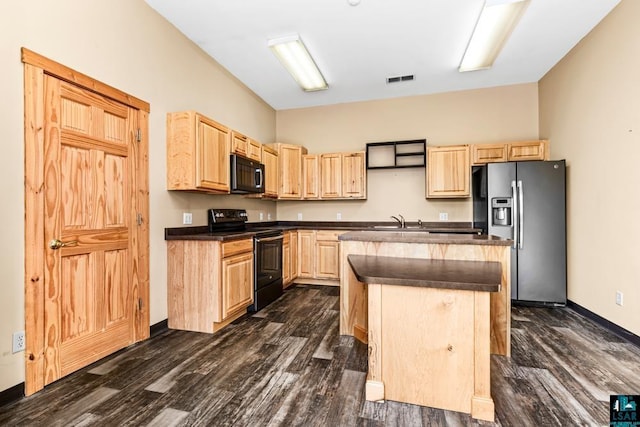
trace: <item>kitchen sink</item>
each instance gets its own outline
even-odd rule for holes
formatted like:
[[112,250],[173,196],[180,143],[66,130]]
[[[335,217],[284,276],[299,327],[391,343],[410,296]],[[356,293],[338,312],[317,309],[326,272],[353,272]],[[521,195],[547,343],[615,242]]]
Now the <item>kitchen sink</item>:
[[377,225],[372,227],[374,228],[372,229],[381,230],[394,230],[406,232],[409,231],[415,231],[428,232],[428,230],[422,227],[418,226],[407,226],[404,228],[394,225]]

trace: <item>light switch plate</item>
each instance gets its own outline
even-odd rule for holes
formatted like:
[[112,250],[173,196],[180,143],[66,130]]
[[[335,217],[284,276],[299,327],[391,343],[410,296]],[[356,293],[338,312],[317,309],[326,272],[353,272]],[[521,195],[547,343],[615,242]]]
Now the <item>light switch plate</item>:
[[186,212],[184,213],[183,214],[183,225],[191,225],[192,223],[192,213]]

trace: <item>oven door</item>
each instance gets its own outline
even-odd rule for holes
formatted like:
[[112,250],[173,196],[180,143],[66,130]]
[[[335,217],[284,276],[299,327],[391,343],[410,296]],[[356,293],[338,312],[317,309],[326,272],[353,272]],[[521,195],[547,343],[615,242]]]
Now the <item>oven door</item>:
[[275,281],[282,279],[282,262],[283,260],[282,253],[283,235],[268,237],[254,237],[255,283],[256,291],[266,286]]

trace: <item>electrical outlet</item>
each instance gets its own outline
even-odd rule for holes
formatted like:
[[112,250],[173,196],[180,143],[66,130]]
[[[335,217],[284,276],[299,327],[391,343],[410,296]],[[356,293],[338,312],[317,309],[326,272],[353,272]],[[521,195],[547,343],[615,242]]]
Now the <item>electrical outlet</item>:
[[623,293],[620,291],[616,291],[616,304],[620,306],[623,306]]
[[272,219],[271,214],[272,213],[267,213],[267,220],[271,220]]
[[259,215],[259,219],[261,222],[264,218],[264,216],[263,212],[260,212]]
[[339,220],[343,219],[342,218],[342,215],[339,211],[336,215],[336,219]]
[[439,220],[442,221],[447,221],[448,219],[448,213],[444,212],[440,212],[442,213],[439,213]]
[[299,220],[299,221],[303,219],[303,217],[302,213],[298,213],[297,216],[297,220]]
[[13,332],[13,337],[12,352],[15,353],[22,351],[24,351],[26,347],[25,339],[25,335],[24,331]]
[[183,225],[191,225],[192,223],[192,213],[185,212],[184,214],[183,212]]

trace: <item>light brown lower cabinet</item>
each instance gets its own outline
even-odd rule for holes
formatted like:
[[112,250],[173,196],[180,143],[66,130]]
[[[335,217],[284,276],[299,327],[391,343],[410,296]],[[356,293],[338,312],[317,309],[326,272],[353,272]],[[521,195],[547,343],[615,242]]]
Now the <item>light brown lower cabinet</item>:
[[314,278],[315,272],[315,230],[298,230],[298,278]]
[[283,288],[288,287],[291,283],[291,250],[290,241],[291,237],[288,232],[283,232],[282,257],[282,270]]
[[330,230],[298,230],[298,278],[339,280],[340,276],[339,261],[340,263],[340,256],[338,236],[344,231]]
[[240,310],[244,313],[247,307],[253,303],[253,252],[249,252],[231,256],[222,259],[222,320],[227,319]]
[[246,313],[246,308],[253,303],[253,239],[244,239],[229,242],[185,240],[172,240],[167,242],[168,302],[168,328],[204,332],[215,332]]
[[298,233],[295,231],[285,231],[283,241],[283,287],[285,288],[289,287],[298,276],[297,268],[298,262],[297,264]]
[[316,233],[316,262],[315,277],[319,279],[339,279],[339,264],[340,260],[339,253],[339,244],[338,237],[341,232],[333,231],[318,230]]

